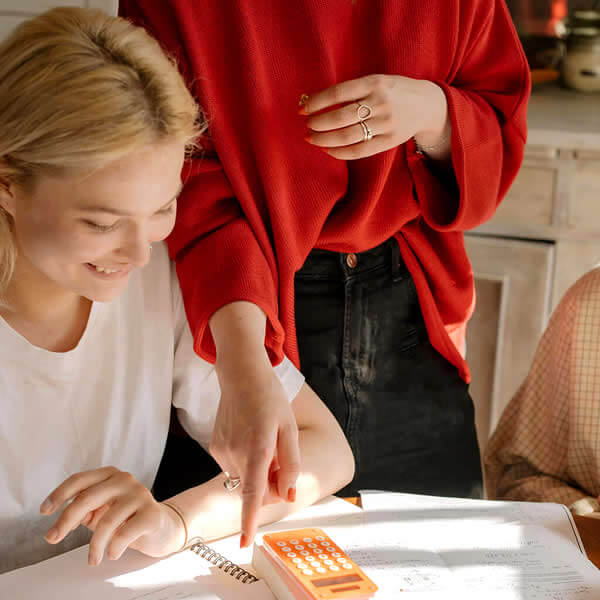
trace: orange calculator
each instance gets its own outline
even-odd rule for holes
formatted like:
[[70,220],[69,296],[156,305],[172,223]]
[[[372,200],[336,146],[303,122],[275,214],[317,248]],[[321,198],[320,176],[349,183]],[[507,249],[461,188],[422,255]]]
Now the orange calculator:
[[315,528],[310,528],[277,532],[263,535],[263,546],[255,545],[253,563],[260,576],[265,580],[279,600],[314,600],[343,599],[361,600],[372,597],[378,588],[348,556],[323,530]]

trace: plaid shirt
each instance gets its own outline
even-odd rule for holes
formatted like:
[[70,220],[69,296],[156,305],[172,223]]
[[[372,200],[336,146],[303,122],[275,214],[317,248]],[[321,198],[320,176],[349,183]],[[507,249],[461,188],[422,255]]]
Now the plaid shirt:
[[487,447],[484,458],[487,494],[491,498],[538,501],[556,501],[571,506],[576,513],[598,510],[597,498],[600,493],[600,267],[584,275],[567,293],[554,313],[537,349],[529,374],[506,409]]

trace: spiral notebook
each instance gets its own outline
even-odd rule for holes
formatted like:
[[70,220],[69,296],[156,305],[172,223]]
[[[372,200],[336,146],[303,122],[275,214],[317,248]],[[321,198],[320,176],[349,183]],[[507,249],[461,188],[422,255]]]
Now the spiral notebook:
[[[263,580],[257,579],[250,566],[252,549],[239,549],[239,535],[208,544],[193,542],[189,549],[161,560],[153,559],[134,551],[127,551],[119,561],[104,560],[98,567],[88,567],[86,546],[34,565],[0,575],[0,598],[15,600],[132,600],[240,600],[276,600]],[[333,522],[341,516],[362,517],[359,509],[339,499],[331,498],[286,519],[284,526],[281,522],[261,529],[262,531],[305,526],[309,523]]]
[[223,555],[219,553],[213,548],[197,538],[195,538],[188,549],[193,552],[230,576],[244,584],[254,583],[258,581],[258,577],[238,564],[232,561]]

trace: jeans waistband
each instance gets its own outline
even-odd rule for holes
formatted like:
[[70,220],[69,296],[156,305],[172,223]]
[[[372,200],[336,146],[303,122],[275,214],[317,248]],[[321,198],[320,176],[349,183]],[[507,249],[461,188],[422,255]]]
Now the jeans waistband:
[[344,253],[315,249],[310,252],[301,269],[296,273],[296,277],[305,278],[344,279],[361,275],[376,269],[389,267],[394,278],[403,278],[409,273],[401,258],[397,241],[393,237],[383,243],[367,251],[354,253]]

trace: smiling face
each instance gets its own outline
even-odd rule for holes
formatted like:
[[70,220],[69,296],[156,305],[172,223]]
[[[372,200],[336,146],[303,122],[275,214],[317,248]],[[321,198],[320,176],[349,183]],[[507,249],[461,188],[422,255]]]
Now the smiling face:
[[2,204],[12,217],[18,256],[15,277],[24,270],[40,282],[95,301],[109,301],[118,296],[126,286],[132,269],[143,266],[149,261],[151,243],[165,239],[174,226],[177,196],[181,187],[180,176],[184,158],[184,144],[180,142],[162,142],[147,150],[130,155],[86,176],[41,177],[30,190],[13,187],[3,193]]

